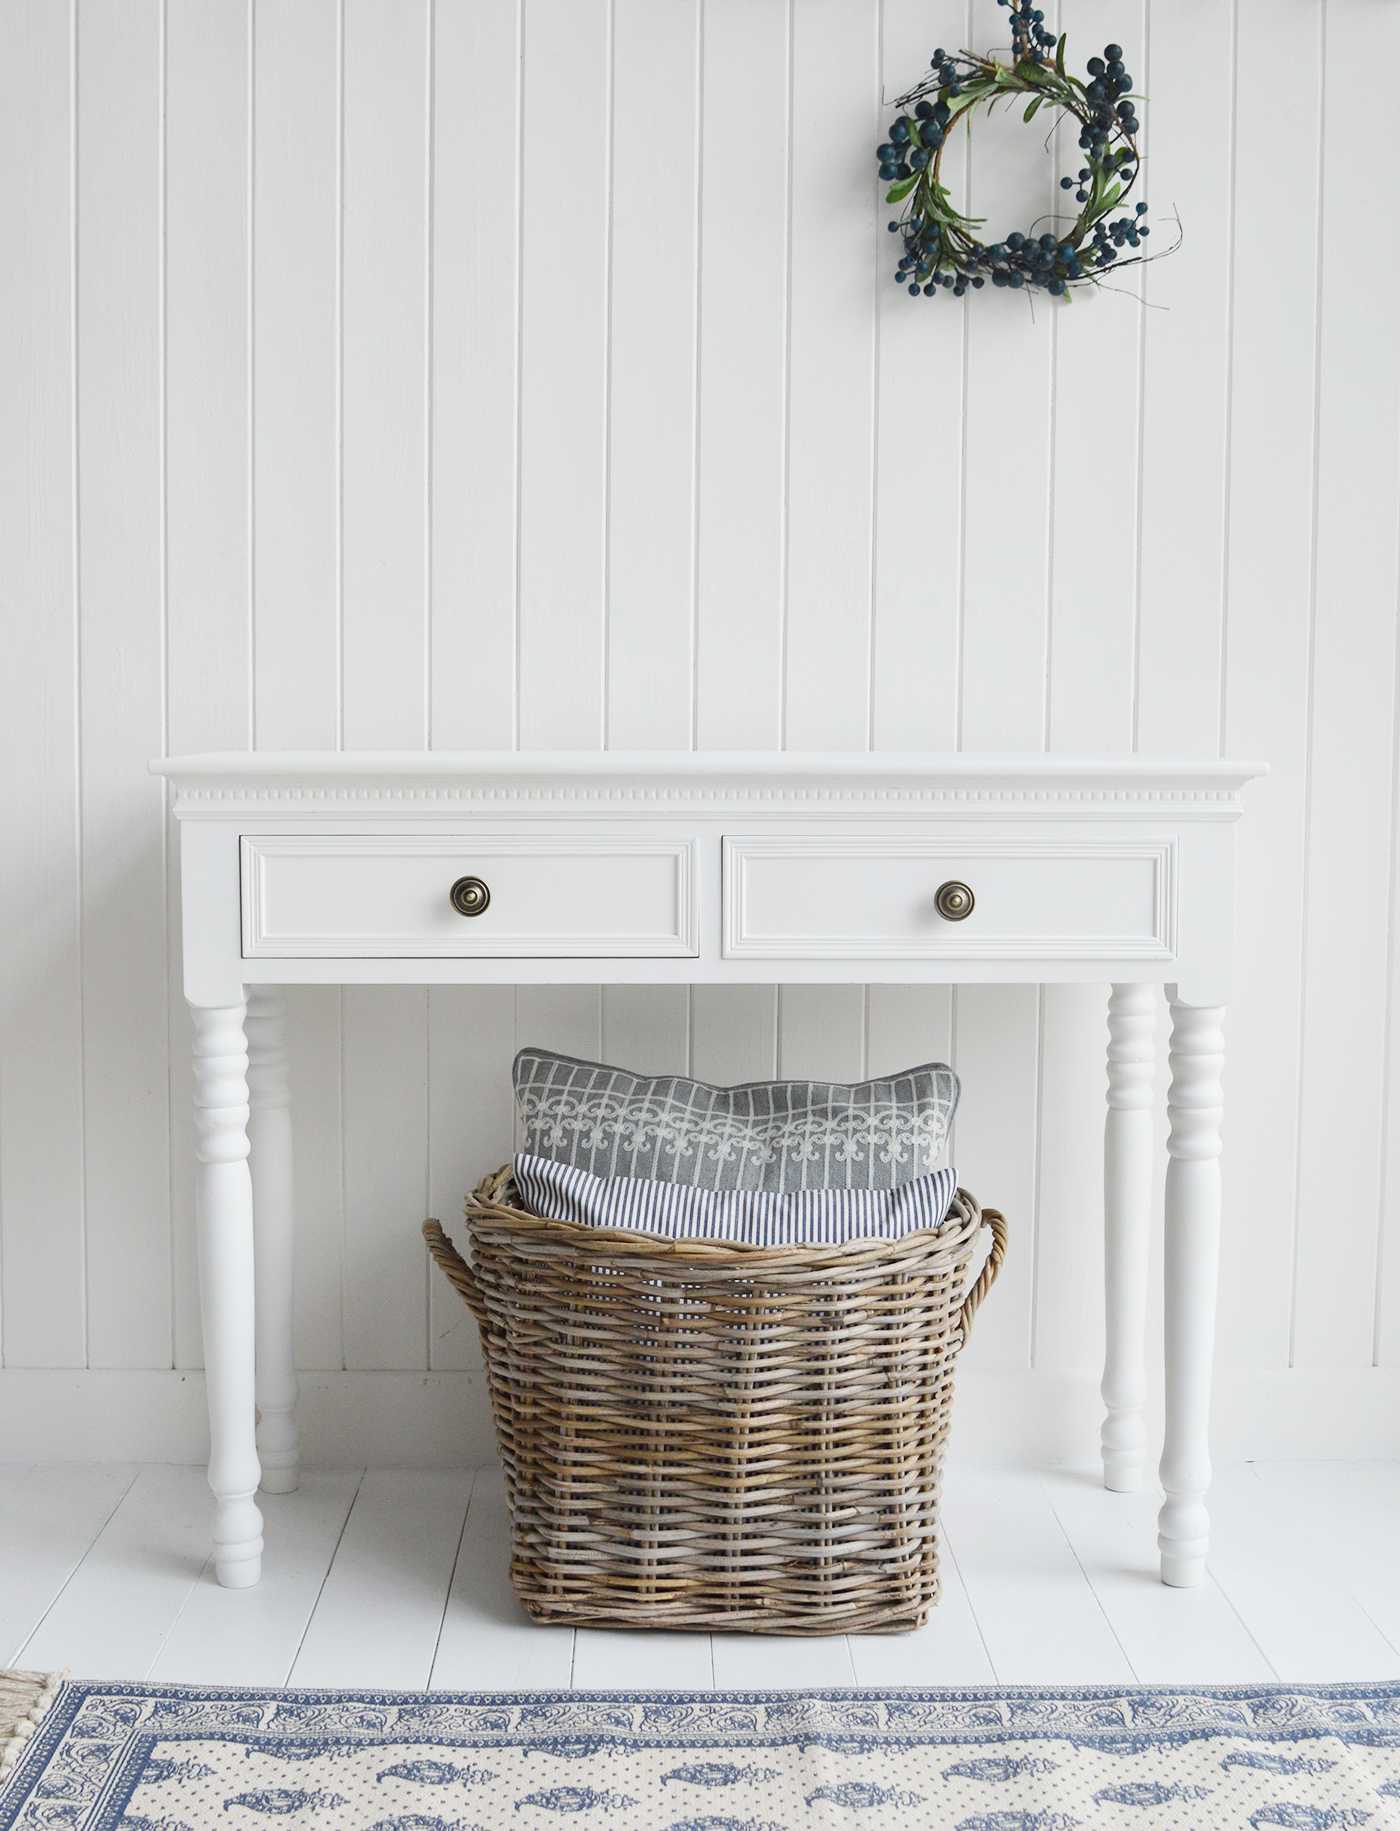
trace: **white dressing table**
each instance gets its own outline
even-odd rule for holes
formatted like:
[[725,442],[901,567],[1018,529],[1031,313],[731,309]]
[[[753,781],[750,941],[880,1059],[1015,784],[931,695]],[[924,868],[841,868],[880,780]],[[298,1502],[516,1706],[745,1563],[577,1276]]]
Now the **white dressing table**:
[[1151,1189],[1154,984],[1167,985],[1172,1014],[1166,1225],[1166,1417],[1159,1541],[1164,1582],[1185,1587],[1202,1581],[1207,1545],[1208,1423],[1219,1223],[1222,1024],[1232,968],[1234,826],[1242,787],[1263,765],[1115,757],[835,753],[309,753],[215,753],[152,763],[172,783],[181,836],[185,992],[193,1011],[199,1244],[218,1580],[231,1588],[259,1582],[263,1525],[254,1495],[297,1486],[296,1378],[291,1350],[291,1148],[282,985],[290,983],[619,982],[1091,982],[1111,984],[1105,1175],[1107,1343],[1102,1448],[1106,1486],[1134,1490],[1144,1473],[1144,1326]]

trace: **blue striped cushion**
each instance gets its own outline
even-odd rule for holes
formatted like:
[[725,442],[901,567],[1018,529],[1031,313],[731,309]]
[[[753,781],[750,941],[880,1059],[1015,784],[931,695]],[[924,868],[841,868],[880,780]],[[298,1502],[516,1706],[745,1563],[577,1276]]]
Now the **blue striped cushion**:
[[895,1239],[918,1229],[938,1227],[945,1219],[957,1185],[955,1170],[946,1167],[891,1189],[800,1190],[782,1194],[759,1190],[706,1190],[671,1182],[628,1176],[600,1177],[579,1168],[520,1152],[514,1159],[514,1180],[527,1208],[538,1215],[587,1225],[628,1229],[677,1238],[705,1238],[763,1246],[791,1244],[835,1244],[862,1239]]

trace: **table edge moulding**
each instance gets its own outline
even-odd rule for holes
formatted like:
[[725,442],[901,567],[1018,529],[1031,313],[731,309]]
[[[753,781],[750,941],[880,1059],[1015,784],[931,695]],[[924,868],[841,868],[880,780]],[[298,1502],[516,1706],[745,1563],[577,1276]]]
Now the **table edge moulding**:
[[1165,1243],[1165,1424],[1159,1540],[1163,1581],[1186,1588],[1202,1581],[1207,1549],[1208,1428],[1220,1216],[1223,1020],[1232,974],[1234,839],[1242,786],[1267,766],[1219,759],[994,754],[727,752],[244,752],[158,760],[180,828],[185,993],[192,1010],[198,1161],[196,1199],[218,1580],[231,1588],[259,1582],[263,1528],[255,1491],[288,1492],[297,1485],[296,1376],[292,1353],[292,1142],[283,986],[290,983],[1092,982],[1110,985],[1105,1152],[1104,1484],[1122,1492],[1141,1487],[1145,1454],[1145,1318],[1154,1148],[1151,1116],[1156,984],[1166,986],[1172,1021]]

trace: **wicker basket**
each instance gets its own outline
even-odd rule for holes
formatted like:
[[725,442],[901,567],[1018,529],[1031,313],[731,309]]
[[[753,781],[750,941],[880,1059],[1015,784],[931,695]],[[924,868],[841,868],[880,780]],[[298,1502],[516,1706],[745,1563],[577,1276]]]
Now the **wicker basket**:
[[[922,1625],[938,1595],[937,1515],[957,1353],[1005,1255],[1004,1218],[959,1190],[945,1225],[890,1241],[770,1249],[593,1228],[529,1215],[506,1168],[483,1181],[466,1205],[474,1264],[466,1264],[434,1220],[423,1228],[432,1254],[478,1319],[513,1525],[511,1583],[529,1615],[541,1623],[802,1634],[903,1631]],[[963,1295],[974,1247],[984,1224],[993,1231],[992,1251],[974,1287]]]

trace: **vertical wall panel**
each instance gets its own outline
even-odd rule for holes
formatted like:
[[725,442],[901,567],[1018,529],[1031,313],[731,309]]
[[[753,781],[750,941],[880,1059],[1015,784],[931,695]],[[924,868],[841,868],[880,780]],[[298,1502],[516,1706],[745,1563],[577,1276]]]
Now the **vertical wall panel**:
[[[3,635],[20,691],[4,732],[14,757],[1,886],[9,941],[0,1021],[0,1299],[8,1363],[81,1364],[88,1288],[93,1364],[198,1364],[187,1029],[172,922],[180,884],[148,755],[219,746],[938,746],[1260,753],[1274,765],[1240,828],[1240,978],[1229,1027],[1222,1361],[1356,1367],[1400,1353],[1400,1087],[1392,942],[1398,360],[1338,263],[1371,221],[1363,183],[1395,154],[1385,113],[1352,108],[1346,73],[1387,56],[1395,29],[1369,0],[1061,0],[1074,64],[1115,37],[1146,92],[1154,253],[1180,208],[1184,246],[1125,287],[1062,309],[1000,293],[916,302],[899,290],[871,153],[895,95],[926,69],[931,44],[997,46],[1006,15],[988,0],[334,0],[77,0],[76,51],[64,1],[2,0],[5,288]],[[307,1366],[473,1367],[474,1331],[427,1275],[416,1231],[428,1204],[453,1221],[464,1183],[510,1146],[509,1060],[517,1039],[730,1081],[782,1073],[858,1075],[954,1052],[967,1087],[953,1161],[1013,1221],[1013,1263],[972,1344],[974,1364],[1079,1368],[1095,1356],[1103,993],[1096,988],[753,988],[299,989],[291,995],[298,1130],[298,1355]],[[1066,203],[1039,131],[1010,114],[950,147],[945,174],[999,231]],[[81,621],[74,622],[73,459],[77,458]],[[1275,236],[1285,217],[1299,279],[1279,280]],[[70,53],[78,75],[75,178],[66,99]],[[69,351],[76,184],[76,401]],[[1328,174],[1317,315],[1319,164]],[[1325,17],[1328,95],[1313,88]]]
[[880,118],[871,97],[879,78],[878,0],[806,0],[794,10],[791,223],[790,369],[785,744],[794,749],[864,748],[868,742],[873,486],[875,192],[867,161]]
[[417,1369],[427,1366],[427,1262],[420,1231],[427,1214],[428,1068],[426,988],[359,986],[345,989],[343,999],[345,1054],[343,1093],[345,1220],[343,1296],[345,1366],[354,1369]]
[[606,742],[614,748],[685,748],[691,743],[695,576],[694,553],[700,0],[614,0],[611,228],[608,586]]
[[1037,1068],[1039,1056],[1039,999],[1036,987],[968,986],[957,988],[954,1064],[963,1086],[955,1127],[953,1160],[963,1184],[1006,1215],[1009,1231],[1008,1255],[993,1300],[986,1305],[968,1349],[968,1365],[986,1368],[1029,1367],[1037,1244],[1036,1209]]
[[[1236,148],[1272,145],[1267,163],[1240,162],[1235,216],[1228,597],[1224,752],[1270,760],[1270,777],[1250,789],[1247,816],[1238,829],[1237,971],[1229,1019],[1219,1355],[1222,1365],[1288,1365],[1295,1229],[1303,932],[1310,642],[1312,630],[1317,297],[1315,284],[1279,288],[1271,274],[1271,223],[1285,210],[1306,271],[1315,275],[1318,233],[1322,0],[1239,0],[1240,73],[1235,124]],[[1274,145],[1271,133],[1280,83],[1289,84],[1291,131]]]
[[1178,211],[1184,224],[1179,252],[1142,269],[1146,316],[1137,746],[1147,753],[1214,754],[1219,744],[1225,517],[1231,195],[1221,176],[1226,167],[1234,74],[1233,6],[1225,0],[1182,0],[1152,10],[1148,64],[1132,73],[1148,90],[1145,189],[1155,247],[1176,237],[1169,216]]
[[[508,1162],[513,1152],[513,1108],[511,1064],[514,1053],[514,990],[507,986],[439,986],[428,992],[429,1171],[428,1210],[459,1243],[462,1239],[463,1201],[483,1176]],[[456,1292],[435,1269],[429,1280],[429,1365],[435,1370],[481,1367],[480,1343],[476,1323]]]
[[339,740],[339,397],[340,53],[338,0],[256,0],[254,16],[253,239],[254,741],[259,749],[334,748]]
[[[875,543],[870,734],[877,749],[955,748],[957,742],[966,309],[948,297],[912,298],[892,277],[904,243],[887,229],[904,207],[884,203],[885,185],[876,185],[874,256],[876,268],[878,425],[875,464]],[[884,0],[882,27],[884,105],[874,125],[881,138],[896,114],[891,103],[925,74],[935,45],[960,47],[966,32],[967,0]],[[956,134],[945,149],[940,176],[966,208],[966,137]],[[871,183],[877,139],[871,136],[851,156]]]
[[0,809],[0,1180],[0,1347],[9,1366],[82,1365],[85,1357],[81,1002],[79,932],[73,326],[72,140],[74,20],[71,8],[43,0],[8,0],[0,9],[0,197],[0,426],[10,431],[0,442],[0,645],[5,659],[0,696],[0,768],[8,788]]
[[[1344,254],[1369,233],[1373,213],[1356,173],[1393,169],[1400,154],[1400,120],[1388,109],[1356,109],[1349,96],[1355,71],[1363,61],[1383,68],[1400,55],[1400,16],[1335,5],[1326,12],[1324,106],[1328,147],[1323,169],[1316,585],[1311,714],[1302,1072],[1294,1361],[1299,1366],[1366,1366],[1373,1358],[1385,1051],[1384,987],[1389,963],[1395,698],[1400,359],[1394,340],[1375,336],[1374,294],[1341,283]],[[1371,286],[1384,286],[1400,255],[1386,239]],[[1343,1235],[1327,1222],[1339,1212],[1352,1217]]]
[[691,998],[691,1051],[690,1072],[697,1078],[720,1086],[773,1078],[777,1072],[777,987],[766,985],[713,985],[694,987]]
[[294,1132],[294,1339],[297,1366],[316,1369],[336,1369],[343,1366],[342,1308],[345,1233],[343,1161],[342,990],[331,986],[287,987],[289,1082]]
[[420,748],[427,739],[427,421],[429,9],[424,0],[344,0],[343,47],[343,736],[347,748]]
[[[1047,720],[1049,748],[1079,754],[1132,749],[1137,597],[1141,341],[1143,334],[1140,270],[1131,270],[1054,312],[1054,407],[1052,516],[1050,530],[1051,602]],[[1088,56],[1101,55],[1106,42],[1119,42],[1139,91],[1144,87],[1145,37],[1142,0],[1065,0],[1059,21],[1067,36],[1067,67],[1082,76]],[[1055,139],[1056,174],[1071,177],[1084,167],[1075,133],[1061,126]],[[1072,193],[1057,192],[1057,229],[1071,222],[1077,208]],[[1145,252],[1170,242],[1169,226],[1156,221]],[[1141,180],[1124,212],[1151,189]]]
[[608,209],[612,0],[525,0],[524,61],[526,131],[523,170],[520,593],[520,743],[527,748],[596,748],[603,740],[608,324]]
[[432,351],[431,743],[438,748],[510,748],[514,741],[516,710],[518,400],[521,0],[436,0],[434,33]]
[[[1039,750],[1044,743],[1051,417],[1051,362],[1057,309],[1049,299],[987,287],[968,310],[968,371],[965,440],[966,539],[963,636],[962,748]],[[1043,131],[1011,110],[979,119],[969,158],[975,215],[1001,226],[996,233],[1029,232],[1043,214],[1058,208],[1062,194],[1042,152]],[[990,0],[973,0],[973,42],[978,49],[1006,46],[1005,13]]]
[[[146,773],[147,760],[163,748],[162,364],[162,13],[155,1],[83,0],[78,29],[78,470],[79,474],[83,985],[89,1362],[95,1366],[159,1366],[171,1363],[171,1320],[163,784]],[[194,328],[172,273],[167,363],[178,371],[183,352],[179,339]],[[172,209],[170,256],[192,252],[178,234]],[[222,581],[212,587],[211,606],[229,602]],[[217,616],[210,610],[210,645],[218,646]],[[189,413],[170,421],[172,440]],[[206,386],[216,393],[224,378],[211,375]],[[209,128],[216,141],[223,111]],[[187,495],[180,511],[196,513]]]
[[[165,358],[167,631],[166,740],[172,753],[248,746],[252,736],[250,517],[250,7],[246,0],[222,0],[207,9],[196,0],[177,0],[167,8],[165,193],[166,205]],[[171,948],[169,1037],[172,1073],[171,1205],[175,1360],[180,1366],[199,1365],[202,1357],[193,1212],[194,1139],[189,1090],[190,1030],[180,982],[178,940]],[[172,822],[169,833],[168,932],[178,937],[178,840]]]
[[781,745],[781,672],[785,559],[789,129],[790,89],[789,0],[704,0],[698,518],[696,744],[703,748],[763,748]]

